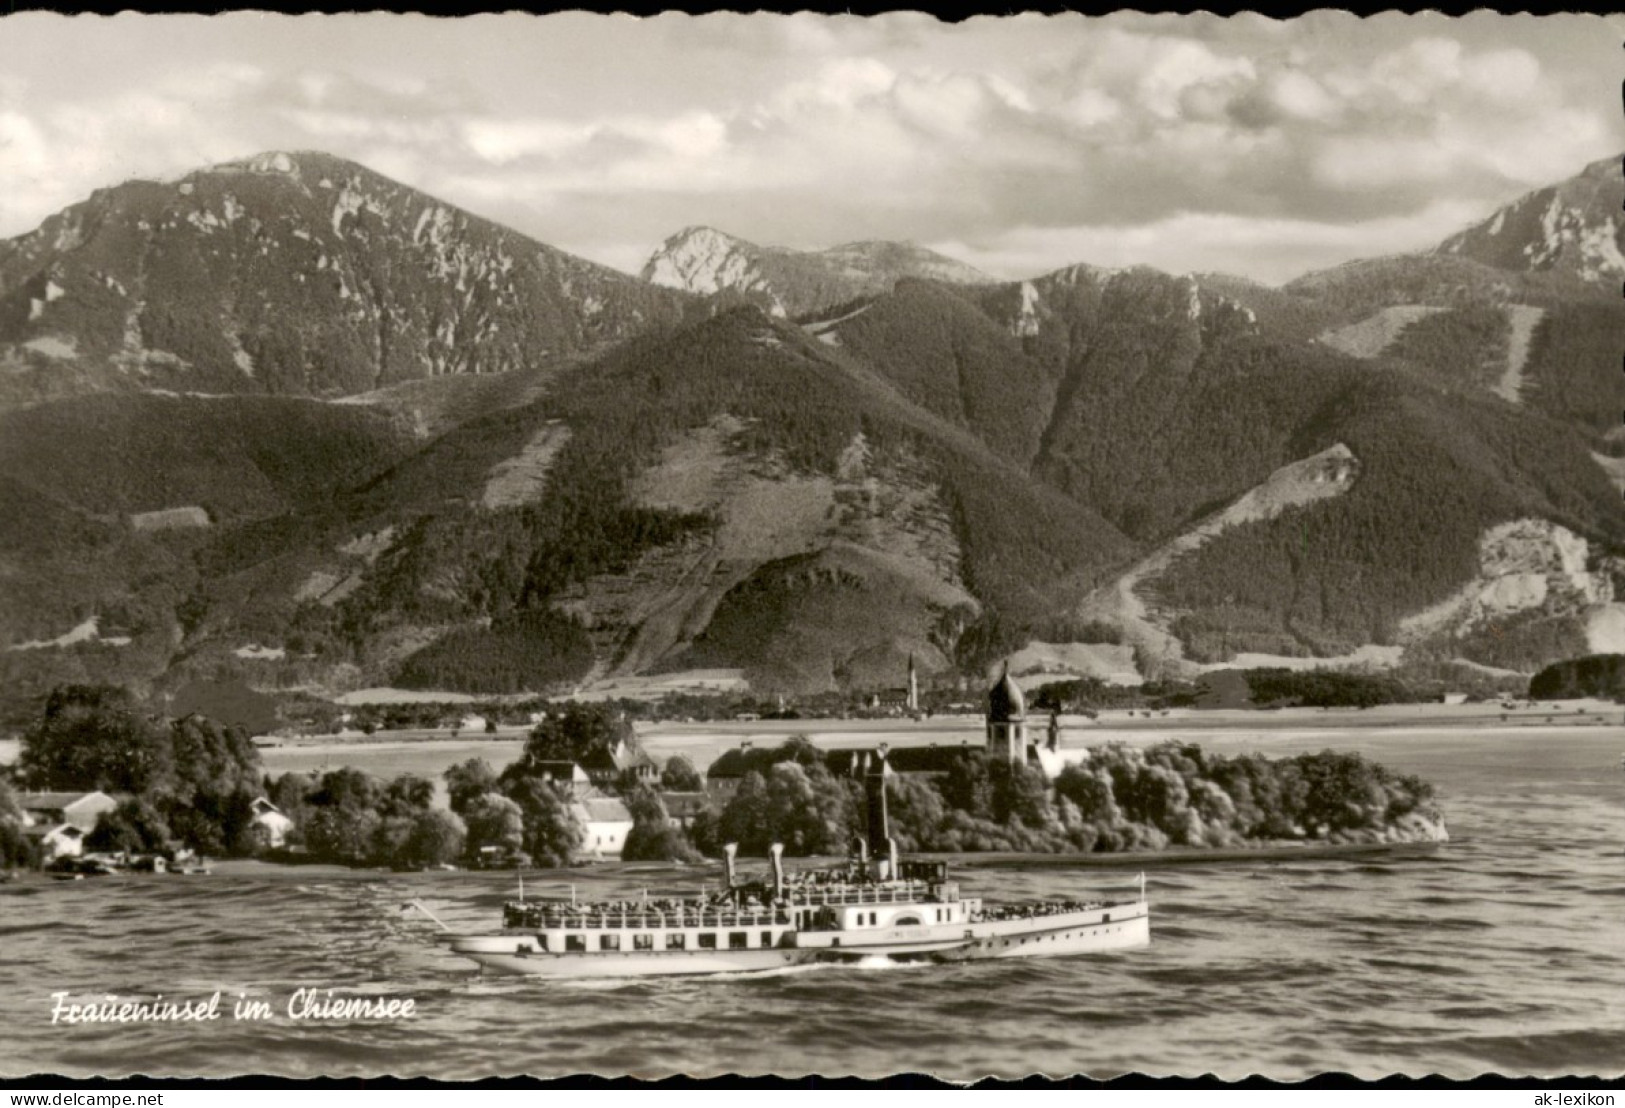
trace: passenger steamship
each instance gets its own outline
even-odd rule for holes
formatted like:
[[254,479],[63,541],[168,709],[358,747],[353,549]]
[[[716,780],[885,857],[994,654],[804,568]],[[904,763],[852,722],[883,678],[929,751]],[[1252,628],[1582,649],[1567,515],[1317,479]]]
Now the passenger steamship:
[[449,948],[492,972],[559,978],[685,975],[758,971],[811,962],[885,960],[953,962],[995,958],[1074,955],[1148,946],[1151,936],[1142,874],[1136,898],[1116,901],[1053,901],[996,907],[962,893],[944,861],[900,859],[887,825],[885,751],[878,751],[865,771],[868,827],[845,866],[786,873],[780,844],[772,846],[770,877],[742,881],[736,871],[735,846],[726,847],[726,887],[709,897],[586,903],[556,899],[509,902],[499,933],[452,937]]

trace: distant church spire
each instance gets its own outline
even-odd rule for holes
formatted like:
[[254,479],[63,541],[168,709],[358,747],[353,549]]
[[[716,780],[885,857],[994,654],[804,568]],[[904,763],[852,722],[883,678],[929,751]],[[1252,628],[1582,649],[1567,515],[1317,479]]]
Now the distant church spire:
[[1020,687],[1010,674],[1006,659],[1000,678],[988,694],[987,727],[987,749],[996,756],[1014,762],[1025,762],[1028,743],[1024,696]]

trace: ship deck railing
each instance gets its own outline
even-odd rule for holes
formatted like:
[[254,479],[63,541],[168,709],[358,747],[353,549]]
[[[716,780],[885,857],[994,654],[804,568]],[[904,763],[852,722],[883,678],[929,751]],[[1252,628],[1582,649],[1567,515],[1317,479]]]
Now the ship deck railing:
[[878,904],[942,900],[941,887],[924,882],[907,881],[878,884],[837,884],[826,886],[790,886],[785,891],[786,899],[795,906],[804,906]]
[[760,909],[696,909],[559,912],[512,908],[505,915],[505,925],[536,930],[589,930],[632,929],[655,930],[702,928],[760,927],[789,925],[790,919],[786,912],[765,907]]

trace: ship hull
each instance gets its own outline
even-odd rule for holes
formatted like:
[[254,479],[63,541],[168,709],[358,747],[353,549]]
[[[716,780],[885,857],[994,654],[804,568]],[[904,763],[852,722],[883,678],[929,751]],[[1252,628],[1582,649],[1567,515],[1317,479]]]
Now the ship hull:
[[834,935],[804,935],[803,942],[818,943],[822,960],[853,961],[882,957],[895,961],[958,962],[999,958],[1068,956],[1140,948],[1150,944],[1149,909],[1145,903],[1112,905],[1108,911],[1097,908],[1002,920],[980,921],[962,927],[901,930],[869,936],[841,935],[839,944],[827,946]]
[[1001,958],[1069,956],[1141,948],[1150,945],[1149,912],[1142,903],[1136,913],[1102,920],[1099,913],[1078,913],[1044,918],[1042,927],[1034,927],[1035,920],[1002,921],[973,927],[970,941],[936,957],[941,961],[968,961]]
[[666,951],[550,954],[529,949],[509,935],[455,939],[451,944],[452,952],[479,963],[483,972],[557,979],[651,977],[748,973],[784,968],[815,959],[816,952],[787,948],[703,951]]

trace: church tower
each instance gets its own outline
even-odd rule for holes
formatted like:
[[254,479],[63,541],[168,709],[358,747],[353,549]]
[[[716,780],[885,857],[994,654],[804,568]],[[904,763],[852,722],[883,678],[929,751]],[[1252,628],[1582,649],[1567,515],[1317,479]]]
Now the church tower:
[[907,709],[910,714],[917,714],[919,710],[918,679],[914,656],[911,651],[908,660],[907,700]]
[[987,750],[995,756],[1016,764],[1026,764],[1028,741],[1024,696],[1019,686],[1011,676],[1006,662],[1000,679],[989,692],[987,720]]

